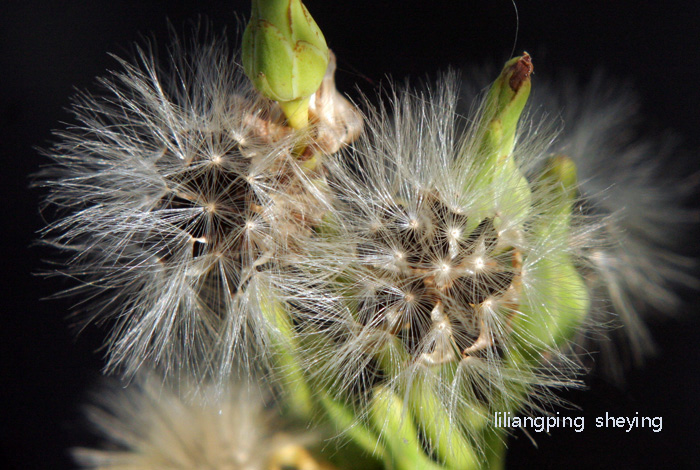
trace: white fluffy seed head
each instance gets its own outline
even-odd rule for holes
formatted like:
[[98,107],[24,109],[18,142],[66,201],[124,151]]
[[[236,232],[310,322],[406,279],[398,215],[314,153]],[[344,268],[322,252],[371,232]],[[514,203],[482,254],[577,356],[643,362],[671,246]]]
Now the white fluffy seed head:
[[78,124],[58,133],[60,141],[46,153],[55,163],[40,176],[49,190],[46,205],[58,208],[59,218],[44,231],[44,240],[69,254],[64,273],[82,282],[78,289],[91,297],[84,319],[110,325],[107,370],[131,375],[145,363],[160,368],[168,375],[186,374],[225,382],[236,362],[264,364],[278,330],[272,312],[276,297],[276,286],[286,281],[279,262],[301,246],[311,224],[321,216],[324,207],[322,177],[307,173],[291,155],[298,137],[285,125],[278,107],[254,92],[223,40],[207,38],[200,44],[170,46],[168,64],[156,64],[152,47],[139,48],[134,64],[117,58],[122,69],[100,80],[102,95],[79,94],[72,109]]
[[[503,173],[500,178],[491,178],[478,142],[483,132],[478,125],[483,107],[466,119],[455,113],[457,80],[450,76],[425,95],[400,90],[392,97],[391,108],[368,112],[365,135],[350,150],[329,164],[330,183],[338,199],[326,224],[329,236],[315,244],[316,253],[302,268],[318,282],[314,286],[320,295],[292,300],[299,331],[307,335],[309,370],[336,396],[358,404],[366,411],[372,404],[377,387],[397,393],[415,414],[428,408],[436,413],[428,421],[449,422],[451,430],[476,434],[475,421],[487,422],[492,412],[536,405],[550,395],[551,388],[578,384],[573,378],[579,366],[567,356],[567,342],[574,334],[565,331],[559,319],[574,316],[571,329],[576,330],[588,299],[576,273],[567,272],[560,280],[557,269],[569,269],[583,237],[573,237],[560,215],[570,201],[543,185],[543,163],[554,134],[540,125],[528,121],[518,136],[514,158],[533,189],[524,191],[521,173]],[[568,278],[574,278],[567,297],[551,294],[565,289]],[[580,231],[578,219],[571,222],[574,232]]]
[[[306,464],[298,468],[322,469],[305,447],[316,443],[319,436],[301,432],[282,420],[269,397],[254,384],[232,384],[222,393],[219,387],[188,387],[189,379],[180,381],[177,392],[165,386],[160,378],[141,373],[134,382],[125,389],[115,384],[102,390],[92,405],[86,410],[94,431],[102,438],[101,448],[80,448],[72,450],[74,457],[81,468],[100,470],[130,469],[137,470],[170,469],[176,470],[195,469],[222,470],[269,470],[284,467],[275,463]],[[183,400],[183,396],[196,394],[196,399]]]

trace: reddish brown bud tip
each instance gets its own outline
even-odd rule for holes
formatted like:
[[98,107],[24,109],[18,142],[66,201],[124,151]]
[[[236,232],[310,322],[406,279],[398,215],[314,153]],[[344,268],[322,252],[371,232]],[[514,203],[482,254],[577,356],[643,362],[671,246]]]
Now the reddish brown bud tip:
[[518,61],[511,65],[512,74],[509,83],[510,88],[516,93],[522,85],[529,77],[533,71],[533,64],[530,55],[526,52],[524,52],[522,57]]

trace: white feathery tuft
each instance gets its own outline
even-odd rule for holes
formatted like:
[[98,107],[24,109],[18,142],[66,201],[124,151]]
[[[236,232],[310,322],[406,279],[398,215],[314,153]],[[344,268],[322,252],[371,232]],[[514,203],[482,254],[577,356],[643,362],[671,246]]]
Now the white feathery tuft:
[[[257,389],[258,385],[250,383],[233,383],[222,393],[219,387],[189,387],[186,380],[179,383],[177,392],[165,386],[160,378],[141,372],[137,378],[126,390],[116,384],[101,391],[94,404],[86,408],[88,417],[96,433],[103,439],[102,448],[76,448],[72,454],[81,468],[100,470],[206,469],[217,470],[267,470],[275,468],[284,468],[284,464],[305,464],[302,468],[319,470],[323,468],[304,447],[318,443],[319,435],[302,432],[282,421],[265,392]],[[197,399],[186,401],[181,396],[195,394]]]
[[278,327],[274,312],[277,286],[285,283],[285,272],[280,267],[286,255],[302,247],[310,226],[326,206],[321,175],[309,175],[292,156],[298,136],[287,126],[277,106],[254,91],[222,39],[210,38],[186,46],[175,40],[169,51],[167,64],[157,65],[153,46],[139,48],[135,64],[117,58],[122,69],[100,80],[102,95],[79,94],[72,109],[78,124],[56,133],[61,141],[46,153],[55,162],[39,176],[50,191],[45,203],[58,209],[59,218],[44,230],[44,240],[70,254],[63,273],[82,283],[74,289],[89,296],[83,317],[89,322],[109,324],[107,370],[131,376],[143,365],[160,368],[166,376],[192,376],[224,383],[239,362],[254,368],[269,361],[270,345],[278,343]]
[[[621,358],[632,359],[638,366],[646,355],[654,351],[653,336],[645,324],[645,319],[653,315],[673,316],[678,312],[682,303],[681,293],[697,289],[700,285],[697,278],[697,253],[694,247],[697,234],[698,210],[689,204],[697,190],[697,167],[688,168],[671,138],[658,142],[639,137],[638,101],[628,89],[599,73],[585,87],[570,79],[563,80],[568,86],[560,87],[545,83],[539,87],[533,98],[539,112],[558,112],[563,124],[561,135],[556,144],[556,151],[571,157],[578,167],[584,210],[602,220],[597,232],[591,235],[602,242],[582,252],[592,271],[587,280],[593,292],[592,325],[596,325],[600,346],[609,357],[603,367],[618,375]],[[617,337],[625,341],[611,341]]]

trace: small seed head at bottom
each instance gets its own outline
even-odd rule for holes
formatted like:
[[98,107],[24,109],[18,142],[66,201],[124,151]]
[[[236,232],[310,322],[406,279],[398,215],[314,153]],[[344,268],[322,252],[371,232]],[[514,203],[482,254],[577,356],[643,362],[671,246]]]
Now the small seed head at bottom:
[[307,448],[318,445],[321,435],[302,432],[293,424],[283,420],[270,396],[255,383],[234,382],[223,389],[218,386],[200,384],[193,386],[187,378],[174,387],[166,386],[157,375],[140,372],[136,379],[126,388],[116,382],[105,386],[86,412],[93,429],[103,440],[100,448],[76,448],[72,453],[80,468],[102,470],[129,468],[133,470],[171,469],[180,470],[197,468],[217,470],[239,469],[252,470],[272,470],[302,463],[309,469],[316,470],[327,469],[310,454]]

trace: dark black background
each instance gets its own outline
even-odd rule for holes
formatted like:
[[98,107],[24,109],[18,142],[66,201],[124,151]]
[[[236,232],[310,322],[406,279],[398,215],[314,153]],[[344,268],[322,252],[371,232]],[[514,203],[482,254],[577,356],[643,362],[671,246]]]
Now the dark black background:
[[[51,140],[50,130],[71,119],[65,108],[74,90],[93,86],[95,77],[117,66],[106,52],[127,53],[140,34],[150,34],[167,43],[167,18],[180,30],[185,21],[203,15],[214,23],[216,31],[227,25],[230,40],[236,40],[236,14],[248,14],[247,1],[172,2],[151,0],[74,2],[29,1],[5,1],[0,9],[0,148],[2,207],[3,312],[0,327],[0,409],[0,461],[18,469],[72,469],[66,448],[87,442],[78,412],[87,392],[98,380],[102,357],[98,349],[104,333],[92,327],[76,339],[66,318],[71,300],[39,300],[67,285],[33,276],[48,253],[31,245],[43,223],[37,209],[40,191],[27,189],[29,176],[43,163],[34,146],[47,147]],[[633,1],[520,1],[516,54],[525,49],[533,54],[538,78],[566,68],[587,77],[596,67],[633,83],[641,98],[645,134],[655,139],[671,128],[682,138],[680,146],[688,152],[688,169],[697,169],[700,90],[699,2],[690,1],[640,2]],[[582,408],[568,413],[587,417],[584,433],[555,429],[550,436],[537,435],[538,449],[520,432],[509,443],[508,468],[567,469],[601,468],[672,469],[700,468],[700,405],[700,382],[696,368],[700,358],[700,326],[697,297],[690,297],[682,320],[652,325],[661,352],[642,369],[628,371],[626,382],[619,387],[595,372],[588,381],[589,391],[565,393],[565,397]],[[506,0],[460,1],[307,1],[307,5],[339,59],[339,88],[351,92],[356,83],[369,92],[388,75],[399,81],[409,75],[421,79],[447,67],[504,62],[512,51],[517,24],[512,3]],[[663,416],[663,430],[656,434],[647,429],[603,430],[594,428],[594,418],[607,412],[619,416]]]

